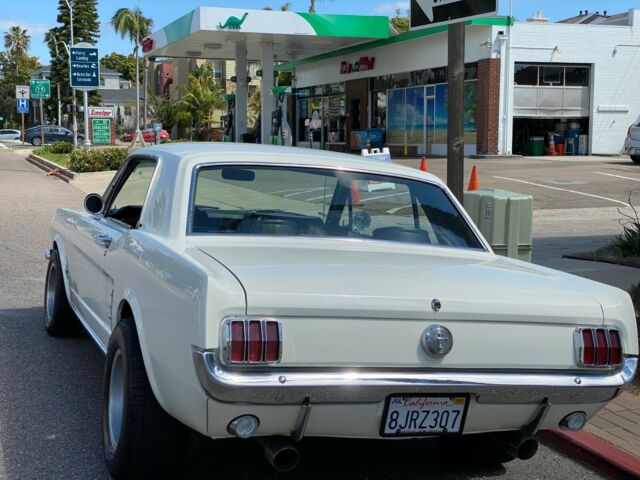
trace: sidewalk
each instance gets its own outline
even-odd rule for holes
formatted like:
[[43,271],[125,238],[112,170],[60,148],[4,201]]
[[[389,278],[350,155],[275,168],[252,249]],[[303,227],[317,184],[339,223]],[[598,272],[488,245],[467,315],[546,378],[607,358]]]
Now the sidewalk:
[[[640,478],[640,387],[632,386],[620,396],[612,401],[592,419],[582,432],[554,432],[550,435],[546,434],[542,436],[559,448],[590,462],[617,478]],[[561,255],[574,252],[592,250],[603,246],[611,240],[610,236],[539,238],[534,240],[533,262],[539,264],[621,288],[626,290],[640,282],[640,269],[595,262],[565,259]]]

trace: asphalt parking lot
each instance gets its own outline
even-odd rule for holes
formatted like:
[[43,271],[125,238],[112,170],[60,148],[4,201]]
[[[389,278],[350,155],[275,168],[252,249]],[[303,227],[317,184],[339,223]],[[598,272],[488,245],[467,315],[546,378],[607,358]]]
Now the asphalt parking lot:
[[[84,193],[72,186],[45,175],[14,154],[0,148],[0,205],[4,206],[0,220],[0,479],[108,479],[101,453],[101,392],[103,360],[102,354],[86,335],[64,340],[49,338],[42,328],[42,296],[46,263],[41,253],[49,246],[48,223],[57,207],[81,208]],[[533,460],[526,462],[515,461],[502,467],[487,469],[464,464],[464,449],[446,458],[436,442],[370,442],[313,440],[303,444],[304,459],[299,472],[278,477],[266,465],[256,443],[214,442],[194,435],[183,479],[231,478],[406,479],[473,479],[488,478],[527,479],[593,479],[606,478],[545,446]],[[580,172],[589,181],[579,187],[586,192],[601,191],[612,199],[625,199],[617,187],[609,193],[592,184],[599,179],[582,164],[563,174],[554,162],[549,164],[554,173],[530,163],[525,169],[519,164],[506,168],[502,160],[482,163],[481,186],[494,187],[488,180],[493,176],[528,179],[540,182],[555,178],[573,178]],[[605,163],[594,171],[613,172],[632,177],[634,167]],[[574,200],[572,195],[551,190],[548,195],[558,195],[556,202],[564,208]],[[577,202],[606,202],[600,199],[578,196]],[[444,162],[431,161],[434,173],[443,167]],[[607,203],[594,203],[595,207],[612,206]],[[640,168],[635,167],[635,174],[640,180]],[[537,171],[537,177],[526,177]],[[601,181],[614,182],[605,177]]]

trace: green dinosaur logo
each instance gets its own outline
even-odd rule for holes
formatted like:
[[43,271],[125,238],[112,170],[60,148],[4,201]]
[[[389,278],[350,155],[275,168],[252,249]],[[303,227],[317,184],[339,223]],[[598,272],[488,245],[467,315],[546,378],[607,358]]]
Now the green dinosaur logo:
[[227,29],[227,28],[236,30],[240,30],[242,25],[246,19],[249,13],[245,12],[241,19],[234,16],[229,17],[227,21],[223,24],[218,24],[219,29]]

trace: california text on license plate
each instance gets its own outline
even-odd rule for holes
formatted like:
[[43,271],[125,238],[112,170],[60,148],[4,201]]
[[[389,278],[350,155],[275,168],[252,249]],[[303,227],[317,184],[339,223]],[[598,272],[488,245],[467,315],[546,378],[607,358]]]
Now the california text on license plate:
[[400,436],[412,436],[454,434],[462,433],[469,400],[468,395],[417,396],[407,395],[393,395],[387,398],[380,434],[385,437]]

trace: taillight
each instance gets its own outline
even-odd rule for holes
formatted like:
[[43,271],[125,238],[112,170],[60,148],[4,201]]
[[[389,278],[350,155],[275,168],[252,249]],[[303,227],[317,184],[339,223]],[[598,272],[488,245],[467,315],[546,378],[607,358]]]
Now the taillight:
[[618,330],[611,329],[608,333],[611,347],[610,350],[610,364],[613,366],[618,366],[622,364],[622,347],[621,343],[620,334]]
[[627,137],[631,137],[631,131],[634,125],[632,125],[628,128]]
[[622,363],[622,347],[620,334],[618,330],[614,328],[577,328],[574,337],[577,365],[583,367],[606,368],[620,366]]
[[274,320],[234,320],[226,321],[225,328],[225,358],[229,363],[238,364],[272,364],[280,361],[282,340],[280,323]]

